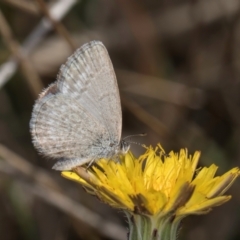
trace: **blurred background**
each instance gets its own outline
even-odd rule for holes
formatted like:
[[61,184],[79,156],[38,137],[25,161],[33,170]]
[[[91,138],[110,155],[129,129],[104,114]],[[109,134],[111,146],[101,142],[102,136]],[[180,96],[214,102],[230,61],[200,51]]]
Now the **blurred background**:
[[[123,136],[145,132],[148,136],[136,139],[137,142],[155,146],[159,141],[167,152],[187,147],[192,154],[196,149],[202,152],[200,166],[208,166],[214,163],[219,166],[218,175],[235,166],[239,166],[240,158],[240,2],[236,0],[161,0],[157,1],[117,0],[0,0],[0,162],[0,240],[38,240],[126,239],[126,219],[123,214],[101,203],[95,198],[87,194],[80,185],[62,178],[59,172],[51,170],[53,162],[38,155],[31,142],[29,131],[29,122],[34,102],[42,90],[55,80],[60,66],[74,50],[90,40],[101,40],[107,47],[115,69],[119,85],[123,112]],[[234,198],[224,205],[215,209],[207,215],[188,217],[183,223],[179,239],[194,240],[203,239],[233,240],[240,239],[240,185],[239,180],[228,192]],[[142,153],[142,147],[133,144],[131,148],[136,155]]]

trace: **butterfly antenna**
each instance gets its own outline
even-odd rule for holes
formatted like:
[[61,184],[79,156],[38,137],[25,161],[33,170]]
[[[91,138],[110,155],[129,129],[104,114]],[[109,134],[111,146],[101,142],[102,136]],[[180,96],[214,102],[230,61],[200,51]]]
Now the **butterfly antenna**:
[[135,144],[140,146],[145,147],[145,145],[138,142],[127,141],[127,143],[131,144]]
[[137,134],[126,136],[128,137],[123,138],[123,141],[129,144],[134,144],[139,145],[144,147],[144,145],[138,142],[128,141],[125,140],[128,139],[132,137],[140,137],[148,135],[145,133],[140,133],[142,134]]
[[146,133],[142,133],[140,134],[136,134],[127,136],[124,138],[122,139],[125,140],[132,137],[140,137],[148,135]]

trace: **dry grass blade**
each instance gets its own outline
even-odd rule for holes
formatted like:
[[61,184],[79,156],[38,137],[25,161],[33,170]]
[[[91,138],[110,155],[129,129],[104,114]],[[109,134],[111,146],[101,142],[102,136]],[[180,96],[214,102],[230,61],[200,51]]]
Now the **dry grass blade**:
[[3,172],[9,172],[13,173],[16,172],[21,174],[25,177],[29,178],[33,180],[29,186],[30,191],[35,195],[41,198],[52,205],[57,207],[71,216],[85,223],[95,229],[99,232],[106,236],[117,240],[121,240],[125,239],[126,233],[125,229],[118,225],[111,222],[105,220],[97,214],[86,208],[82,205],[71,199],[61,192],[57,186],[57,184],[52,178],[48,176],[46,172],[32,165],[24,159],[13,152],[4,146],[0,144],[0,154],[1,158],[5,160],[9,167],[10,167],[14,170],[12,171],[7,168],[8,170]]
[[11,5],[22,10],[35,15],[39,15],[40,12],[39,11],[35,3],[29,1],[19,0],[1,0],[4,1],[6,3]]
[[20,64],[22,68],[23,73],[25,76],[28,84],[34,96],[36,97],[42,89],[43,87],[42,83],[37,73],[29,60],[22,54],[20,45],[17,41],[13,36],[12,32],[4,16],[0,10],[0,31],[4,41],[7,46],[13,55],[16,57]]
[[20,156],[16,154],[6,147],[0,144],[0,155],[8,164],[11,168],[16,170],[22,174],[31,178],[38,182],[40,184],[42,184],[51,187],[51,188],[60,190],[60,189],[54,180],[50,177],[49,176],[46,171],[39,169],[38,169],[23,158]]
[[199,88],[193,87],[188,86],[181,83],[167,80],[166,79],[158,78],[148,75],[139,74],[134,72],[120,70],[116,71],[118,76],[122,80],[119,84],[122,91],[125,92],[158,100],[167,102],[175,105],[182,106],[192,109],[201,109],[206,100],[206,96],[203,90]]
[[158,26],[159,32],[158,32],[162,37],[166,36],[170,37],[185,33],[196,28],[199,24],[206,25],[211,24],[221,19],[228,18],[232,18],[238,13],[239,5],[239,1],[233,0],[224,1],[214,0],[210,1],[204,0],[206,1],[196,1],[194,5],[192,1],[185,1],[184,3],[173,6],[170,10],[158,15],[155,22]]
[[160,136],[168,136],[169,134],[168,130],[165,125],[161,123],[158,119],[149,113],[139,105],[137,103],[130,99],[125,97],[122,97],[121,100],[124,106],[125,107],[137,118]]
[[142,69],[146,73],[151,74],[155,74],[160,71],[158,66],[157,66],[155,46],[156,44],[155,40],[157,31],[153,23],[153,20],[144,8],[141,8],[140,4],[137,2],[125,0],[117,0],[128,21],[129,25],[139,47],[138,53],[142,56],[138,58],[143,60],[138,64],[140,64],[139,69]]
[[[43,40],[45,36],[52,28],[52,26],[46,18],[44,17],[39,24],[30,34],[25,40],[22,45],[22,51],[27,55]],[[53,16],[56,21],[62,19],[68,12],[77,1],[78,0],[60,0],[62,1],[57,1],[49,10],[51,16]],[[12,57],[11,57],[9,61],[5,62],[4,64],[0,66],[0,88],[11,78],[16,71],[18,66],[17,60]]]
[[76,48],[76,47],[67,30],[62,24],[54,19],[51,15],[46,4],[45,4],[44,0],[36,0],[43,14],[45,14],[46,18],[50,21],[52,25],[58,34],[63,37],[69,46],[72,50],[73,52]]

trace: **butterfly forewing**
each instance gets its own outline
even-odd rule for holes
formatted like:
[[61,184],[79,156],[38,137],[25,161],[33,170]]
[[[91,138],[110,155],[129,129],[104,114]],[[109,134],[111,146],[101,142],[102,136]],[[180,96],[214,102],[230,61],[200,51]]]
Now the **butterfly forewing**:
[[120,102],[118,88],[115,75],[110,58],[105,47],[101,42],[93,41],[85,45],[76,51],[61,68],[58,78],[56,83],[52,84],[41,94],[34,107],[30,123],[30,127],[35,147],[43,154],[60,160],[54,167],[59,170],[68,170],[75,166],[84,164],[98,158],[107,157],[113,155],[120,141],[121,135],[122,119]]
[[106,49],[102,43],[97,41],[94,41],[84,45],[73,54],[68,60],[66,64],[61,67],[60,73],[58,76],[58,82],[57,84],[61,92],[62,92],[73,97],[101,122],[104,124],[108,131],[112,141],[116,141],[119,142],[121,137],[122,119],[121,107],[120,103],[119,92],[116,78],[110,58]]

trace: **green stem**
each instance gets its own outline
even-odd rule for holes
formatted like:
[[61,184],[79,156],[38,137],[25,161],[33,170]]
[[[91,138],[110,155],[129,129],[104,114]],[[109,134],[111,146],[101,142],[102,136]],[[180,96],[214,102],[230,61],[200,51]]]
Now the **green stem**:
[[177,238],[177,234],[178,228],[180,221],[172,221],[172,217],[166,216],[158,218],[155,216],[150,216],[134,214],[130,214],[129,212],[125,212],[127,216],[129,224],[129,233],[128,240],[176,240]]

